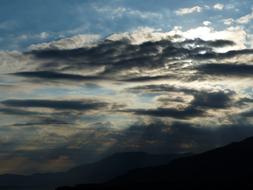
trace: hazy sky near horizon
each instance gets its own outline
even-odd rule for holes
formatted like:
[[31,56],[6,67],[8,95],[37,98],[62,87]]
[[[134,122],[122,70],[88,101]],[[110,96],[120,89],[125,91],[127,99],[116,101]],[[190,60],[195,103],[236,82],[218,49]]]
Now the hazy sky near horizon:
[[28,173],[62,171],[79,164],[93,161],[115,152],[134,151],[143,151],[153,153],[169,153],[198,152],[206,150],[253,135],[253,63],[253,6],[251,0],[238,1],[234,0],[187,0],[183,1],[161,0],[48,0],[1,0],[0,5],[0,155],[0,173]]

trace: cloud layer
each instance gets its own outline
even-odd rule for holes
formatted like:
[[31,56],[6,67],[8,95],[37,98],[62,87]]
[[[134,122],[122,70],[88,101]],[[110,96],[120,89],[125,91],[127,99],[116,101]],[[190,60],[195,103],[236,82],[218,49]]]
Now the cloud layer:
[[[252,127],[252,104],[253,100],[252,81],[252,70],[253,50],[247,47],[245,43],[245,35],[241,29],[232,29],[217,31],[209,27],[203,27],[184,31],[179,28],[166,32],[143,28],[132,33],[120,33],[109,36],[87,45],[85,40],[73,37],[35,46],[24,52],[1,52],[0,56],[3,61],[0,66],[1,77],[0,112],[1,123],[0,128],[2,135],[0,139],[1,145],[0,153],[3,163],[9,163],[5,160],[12,160],[17,164],[9,168],[9,172],[28,173],[36,171],[42,171],[45,165],[50,166],[47,171],[58,171],[86,161],[90,161],[117,151],[145,151],[158,153],[195,152],[206,150],[253,134]],[[206,37],[195,37],[195,31],[205,31]],[[0,173],[8,172],[8,168],[3,168]],[[215,5],[214,9],[224,9],[219,5]],[[233,40],[238,33],[238,38]],[[28,162],[34,163],[28,166]],[[21,167],[25,163],[27,167]]]

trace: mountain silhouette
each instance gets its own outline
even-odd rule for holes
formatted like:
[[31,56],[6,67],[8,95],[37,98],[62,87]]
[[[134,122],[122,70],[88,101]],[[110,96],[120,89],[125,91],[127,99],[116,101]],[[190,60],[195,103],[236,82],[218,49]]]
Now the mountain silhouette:
[[197,189],[201,190],[226,189],[253,189],[253,137],[239,142],[235,142],[223,147],[219,148],[199,154],[176,159],[164,166],[148,167],[149,168],[138,169],[131,171],[127,174],[121,176],[102,184],[94,184],[78,185],[74,187],[61,187],[56,190],[82,190],[119,189],[123,190],[142,189],[159,189],[186,190]]
[[117,153],[103,159],[95,163],[82,165],[71,169],[65,172],[51,173],[40,174],[26,175],[14,175],[12,174],[0,175],[0,189],[30,189],[35,190],[39,189],[48,190],[54,189],[61,185],[72,185],[84,183],[101,183],[109,180],[115,177],[125,174],[132,169],[148,167],[149,166],[156,166],[166,164],[172,160],[179,157],[184,155],[182,154],[155,155],[142,152],[127,152],[125,153]]

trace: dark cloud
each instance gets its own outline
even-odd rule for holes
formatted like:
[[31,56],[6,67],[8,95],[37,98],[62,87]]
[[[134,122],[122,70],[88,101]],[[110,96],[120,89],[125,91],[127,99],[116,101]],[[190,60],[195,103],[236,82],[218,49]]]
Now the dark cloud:
[[[64,142],[58,146],[45,149],[42,148],[33,150],[18,150],[9,154],[9,158],[16,156],[28,157],[32,160],[42,161],[58,157],[60,155],[66,155],[74,161],[76,165],[86,162],[93,161],[106,155],[117,152],[128,151],[141,151],[153,153],[175,153],[190,152],[195,153],[218,147],[231,142],[240,140],[253,135],[253,128],[251,124],[239,123],[228,125],[215,126],[211,128],[185,122],[176,122],[168,124],[158,120],[154,120],[148,124],[138,123],[134,124],[127,128],[119,131],[108,127],[84,128],[80,131],[69,138],[53,133],[46,137],[49,140],[56,139]],[[5,144],[1,144],[0,147],[3,147],[0,152],[9,151],[4,148]],[[9,144],[8,146],[15,146],[20,141],[13,144]]]
[[241,106],[242,105],[248,105],[249,103],[253,103],[253,99],[251,98],[250,98],[244,97],[246,98],[242,98],[238,101],[236,103]]
[[26,100],[7,100],[0,102],[5,106],[15,107],[36,108],[49,108],[57,110],[71,110],[84,111],[100,109],[105,107],[109,104],[102,102],[98,102],[90,100],[77,101],[73,100],[69,101],[70,100],[46,100],[40,99],[42,100],[35,99],[37,100],[28,99],[24,99]]
[[242,113],[241,112],[241,116],[248,117],[253,117],[253,110],[252,109],[247,111],[246,111]]
[[236,44],[232,41],[228,40],[215,40],[213,41],[204,41],[204,45],[206,42],[207,46],[219,48],[228,46],[232,46]]
[[[168,108],[146,109],[140,109],[128,110],[128,111],[138,115],[146,115],[156,117],[170,117],[180,119],[187,119],[195,117],[199,117],[204,116],[206,111],[209,109],[224,109],[229,107],[232,106],[232,100],[233,92],[227,93],[221,91],[217,92],[212,92],[198,91],[192,90],[191,95],[193,95],[194,99],[190,102],[189,103],[188,107],[184,108]],[[182,93],[184,91],[189,94],[190,90],[188,89],[182,89]]]
[[136,93],[142,92],[146,93],[149,92],[154,93],[175,92],[182,92],[190,94],[194,92],[198,92],[196,90],[192,89],[185,88],[173,86],[174,85],[161,84],[157,84],[159,85],[143,85],[131,88],[128,89],[128,91]]
[[1,109],[0,107],[0,112],[4,114],[13,115],[19,115],[28,116],[40,114],[37,112],[29,111],[21,109],[11,108],[7,107],[9,108],[4,107],[6,108],[3,107]]
[[195,38],[197,39],[188,39],[180,43],[183,45],[187,45],[191,44],[191,45],[207,47],[214,48],[220,48],[228,46],[232,46],[236,44],[232,41],[228,40],[221,40],[223,39],[218,40],[214,40],[206,41],[199,38]]
[[212,108],[217,109],[222,108],[226,108],[232,106],[232,101],[233,103],[232,97],[234,93],[232,92],[230,92],[226,93],[222,91],[215,92],[211,92],[199,91],[201,92],[194,93],[194,99],[191,103],[192,106],[196,107]]
[[131,78],[121,79],[121,81],[130,82],[141,82],[154,81],[159,80],[172,79],[173,77],[169,75],[161,75],[159,76],[147,76],[135,77]]
[[184,122],[177,122],[170,124],[166,124],[156,119],[155,121],[147,125],[143,124],[139,124],[133,125],[124,131],[119,135],[115,137],[118,143],[115,143],[115,146],[111,148],[115,151],[118,151],[122,149],[130,151],[144,151],[153,153],[157,153],[186,152],[199,152],[218,147],[233,141],[237,141],[242,139],[253,135],[253,129],[251,124],[238,123],[238,124],[216,126],[213,128],[204,127],[200,125],[192,124]]
[[198,109],[203,108],[212,108],[217,109],[222,108],[226,108],[233,105],[233,97],[236,93],[230,90],[218,91],[199,90],[183,87],[178,87],[170,85],[166,85],[162,84],[160,85],[149,85],[139,86],[132,88],[129,89],[130,92],[155,93],[160,93],[164,95],[165,94],[171,92],[184,93],[184,94],[193,96],[193,100],[190,103],[191,107]]
[[[144,76],[130,76],[126,78],[124,76],[121,72],[127,72],[131,69],[135,69],[143,71],[159,68],[163,68],[165,71],[165,64],[170,64],[170,69],[168,70],[182,69],[183,63],[177,63],[177,66],[170,63],[173,60],[196,59],[201,59],[210,58],[231,56],[239,54],[250,53],[250,50],[229,52],[225,54],[221,54],[213,52],[213,48],[229,46],[234,45],[234,42],[226,40],[206,41],[199,39],[195,39],[193,40],[186,40],[182,42],[173,42],[169,40],[164,40],[153,42],[146,42],[139,45],[133,45],[127,40],[112,41],[108,40],[104,40],[95,47],[74,49],[70,50],[55,50],[51,49],[40,50],[36,50],[26,53],[34,56],[35,58],[46,61],[37,68],[40,70],[47,70],[47,72],[38,72],[37,74],[29,73],[19,73],[19,75],[29,77],[39,77],[46,78],[47,76],[50,78],[65,78],[70,79],[85,80],[85,76],[77,76],[65,74],[53,73],[57,71],[83,70],[87,69],[92,70],[100,69],[102,71],[96,75],[100,77],[118,78],[116,79],[136,82],[139,81],[164,79],[168,76],[156,76],[152,77]],[[203,51],[207,53],[202,54]],[[53,71],[49,73],[48,70]],[[95,79],[91,77],[90,79]]]
[[232,64],[226,63],[222,64],[218,64],[212,63],[214,64],[207,64],[199,65],[197,68],[198,72],[199,72],[202,74],[218,75],[223,76],[229,76],[246,77],[252,77],[253,69],[253,65],[245,64]]
[[28,71],[26,72],[20,72],[14,73],[14,75],[23,77],[32,78],[38,78],[46,80],[65,80],[82,81],[99,80],[105,79],[104,78],[96,76],[86,76],[74,74],[62,73],[58,72],[46,71]]
[[[146,115],[154,117],[168,117],[180,119],[187,119],[195,117],[199,117],[207,115],[207,111],[211,109],[228,109],[234,106],[235,101],[234,98],[235,92],[230,90],[226,90],[222,91],[222,90],[217,91],[213,90],[207,91],[209,90],[200,90],[183,87],[178,87],[170,85],[160,84],[162,85],[146,85],[134,87],[129,89],[130,92],[137,93],[147,94],[148,93],[154,93],[154,96],[158,96],[157,102],[158,101],[162,103],[161,107],[154,109],[142,109],[126,110],[138,115]],[[178,94],[173,98],[170,97],[171,92]],[[186,99],[186,96],[191,96],[193,100],[189,99]],[[170,107],[174,104],[175,109]],[[175,103],[179,103],[179,105],[175,105]],[[167,94],[168,97],[164,96]],[[162,95],[162,100],[161,98],[160,95]],[[167,105],[169,108],[166,108]]]
[[203,115],[205,113],[201,110],[197,109],[193,107],[188,107],[184,109],[169,108],[165,108],[149,109],[140,109],[128,110],[129,112],[133,112],[134,114],[141,115],[145,115],[157,117],[169,117],[181,119],[186,119],[194,117],[199,117]]
[[240,50],[234,50],[223,53],[219,53],[212,51],[207,52],[203,54],[196,54],[191,56],[191,58],[201,60],[216,59],[218,60],[231,58],[243,55],[248,55],[253,54],[253,49],[244,49]]
[[159,97],[158,96],[157,101],[160,102],[165,105],[169,105],[171,102],[184,103],[186,102],[184,98],[185,97],[183,97],[179,95],[175,97],[165,96]]
[[[32,107],[18,105],[16,106],[12,106],[4,107],[4,106],[0,108],[0,113],[7,115],[13,115],[19,117],[19,119],[25,119],[25,122],[21,123],[14,123],[6,126],[34,126],[38,125],[42,126],[57,125],[63,125],[72,124],[72,125],[76,123],[76,121],[80,119],[80,113],[81,113],[85,111],[89,111],[89,109],[85,110],[62,109],[60,109],[53,108],[51,109],[55,109],[53,111],[41,110],[38,111],[36,110],[31,111],[26,109]],[[35,108],[37,108],[37,105],[35,105]],[[51,108],[52,107],[45,107],[47,108]],[[101,108],[97,108],[95,109],[99,109]]]
[[21,127],[25,126],[23,127],[33,126],[37,126],[52,125],[67,125],[74,124],[69,121],[60,120],[51,118],[41,118],[40,120],[32,122],[17,123],[9,125],[6,127],[11,126]]

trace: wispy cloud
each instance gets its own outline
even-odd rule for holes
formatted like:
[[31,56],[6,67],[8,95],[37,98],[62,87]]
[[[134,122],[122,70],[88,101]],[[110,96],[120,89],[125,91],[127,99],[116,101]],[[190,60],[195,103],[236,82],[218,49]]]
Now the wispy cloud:
[[177,15],[181,16],[194,13],[198,13],[202,12],[203,8],[199,6],[193,6],[195,7],[184,8],[178,9],[176,12]]
[[[95,43],[100,39],[100,37],[99,35],[91,34],[87,34],[85,35],[77,35],[72,37],[66,38],[61,39],[56,41],[52,41],[48,43],[44,43],[34,44],[27,48],[30,50],[47,49],[73,49],[83,47],[87,47],[91,46]],[[43,37],[46,35],[43,33],[40,35]]]
[[246,24],[250,22],[253,18],[253,10],[252,13],[250,13],[237,19],[237,23],[242,24]]
[[225,6],[223,5],[225,4],[218,3],[214,5],[213,4],[213,8],[217,10],[223,10]]

